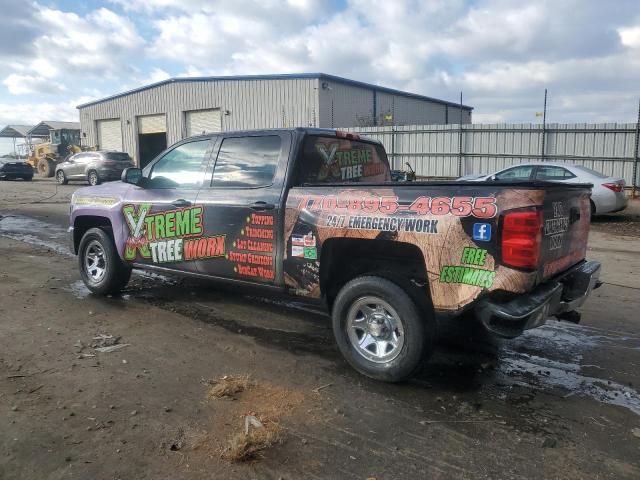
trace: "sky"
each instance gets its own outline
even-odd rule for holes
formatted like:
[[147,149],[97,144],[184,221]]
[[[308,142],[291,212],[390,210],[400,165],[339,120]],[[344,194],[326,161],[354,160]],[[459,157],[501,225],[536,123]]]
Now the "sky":
[[[474,106],[473,123],[541,122],[535,114],[542,109],[545,88],[549,89],[548,122],[635,122],[640,98],[640,2],[636,0],[392,0],[37,0],[0,0],[0,128],[7,124],[33,124],[43,120],[78,120],[76,105],[171,77],[253,74],[323,72],[457,102],[462,91],[464,104]],[[0,139],[0,154],[12,149],[10,142]]]

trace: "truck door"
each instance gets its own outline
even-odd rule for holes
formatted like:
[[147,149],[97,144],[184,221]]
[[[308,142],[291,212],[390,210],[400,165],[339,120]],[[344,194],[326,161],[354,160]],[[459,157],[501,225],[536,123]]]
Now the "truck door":
[[[281,262],[276,260],[282,258],[282,220],[285,213],[280,211],[280,205],[288,159],[291,148],[292,136],[290,132],[266,132],[247,135],[231,135],[223,137],[217,153],[212,156],[209,183],[200,190],[196,202],[204,208],[204,222],[207,236],[217,238],[215,245],[211,244],[211,255],[196,262],[200,273],[218,277],[254,282],[270,285],[282,285]],[[208,245],[194,243],[185,247],[185,252],[210,250]]]
[[124,227],[127,239],[123,256],[127,261],[156,267],[189,272],[197,272],[196,260],[204,256],[198,252],[186,254],[189,242],[206,241],[206,224],[202,205],[196,204],[197,193],[202,184],[214,141],[210,139],[183,142],[168,150],[144,169],[143,184],[132,188],[122,209]]

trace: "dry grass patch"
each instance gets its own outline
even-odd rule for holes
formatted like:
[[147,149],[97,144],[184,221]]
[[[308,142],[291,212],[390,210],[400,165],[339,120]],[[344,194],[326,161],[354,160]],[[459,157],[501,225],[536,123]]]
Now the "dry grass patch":
[[208,398],[235,398],[236,395],[247,389],[250,385],[250,379],[248,375],[237,376],[229,375],[216,380],[210,380],[209,383],[211,386],[208,391]]
[[273,422],[268,422],[262,427],[249,430],[248,435],[243,432],[234,434],[228,441],[227,446],[221,451],[221,457],[233,462],[239,462],[253,460],[262,456],[263,451],[276,444],[281,443],[284,437],[284,430],[277,424]]
[[[265,450],[284,441],[286,430],[279,424],[283,418],[291,415],[295,409],[304,402],[305,396],[301,391],[289,390],[275,386],[256,382],[247,375],[240,376],[225,376],[217,380],[211,381],[207,394],[210,400],[233,399],[233,402],[225,402],[218,407],[216,430],[221,433],[226,430],[226,439],[220,441],[214,450],[224,459],[233,462],[239,462],[257,459],[263,456]],[[247,418],[254,418],[256,422],[247,428]],[[241,428],[236,431],[235,425]]]

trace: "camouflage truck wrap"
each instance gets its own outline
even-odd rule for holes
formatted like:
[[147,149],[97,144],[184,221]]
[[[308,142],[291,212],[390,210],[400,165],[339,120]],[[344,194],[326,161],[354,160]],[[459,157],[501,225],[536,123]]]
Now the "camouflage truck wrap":
[[544,323],[550,315],[578,319],[575,311],[598,284],[600,264],[586,260],[589,219],[590,186],[541,182],[392,182],[387,156],[381,144],[346,133],[319,129],[285,129],[215,134],[185,139],[158,156],[144,170],[129,168],[123,172],[122,181],[78,190],[72,198],[70,224],[71,246],[78,255],[81,275],[90,290],[98,294],[112,294],[125,287],[133,267],[195,276],[297,297],[324,304],[331,313],[336,341],[347,361],[360,372],[379,380],[396,381],[409,377],[430,353],[438,319],[472,316],[497,335],[512,337]]

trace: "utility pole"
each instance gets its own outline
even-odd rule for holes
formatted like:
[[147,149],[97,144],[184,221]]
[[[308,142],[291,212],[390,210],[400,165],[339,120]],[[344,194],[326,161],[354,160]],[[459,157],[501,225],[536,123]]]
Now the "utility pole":
[[462,177],[462,167],[463,147],[462,143],[463,139],[462,121],[463,101],[463,95],[461,90],[460,94],[459,117],[459,145],[458,168],[458,177]]
[[541,154],[541,161],[545,161],[545,154],[546,132],[546,121],[547,99],[547,90],[545,87],[544,96],[543,121],[542,127],[542,131]]
[[638,164],[640,160],[639,157],[640,128],[640,100],[639,100],[637,121],[636,122],[635,141],[634,152],[633,179],[632,198],[636,198],[636,191],[638,187]]

